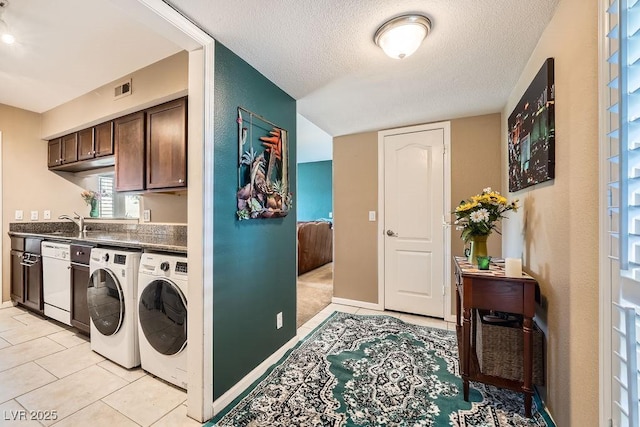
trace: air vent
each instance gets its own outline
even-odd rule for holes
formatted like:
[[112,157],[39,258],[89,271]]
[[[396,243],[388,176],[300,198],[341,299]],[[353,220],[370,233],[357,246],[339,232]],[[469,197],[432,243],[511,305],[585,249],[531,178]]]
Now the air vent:
[[114,92],[114,99],[118,99],[132,94],[132,82],[130,78],[129,80],[122,82],[116,86],[115,85]]
[[187,274],[187,263],[185,262],[176,262],[175,272],[183,273]]
[[115,254],[113,263],[116,264],[125,265],[126,263],[126,255],[120,254]]

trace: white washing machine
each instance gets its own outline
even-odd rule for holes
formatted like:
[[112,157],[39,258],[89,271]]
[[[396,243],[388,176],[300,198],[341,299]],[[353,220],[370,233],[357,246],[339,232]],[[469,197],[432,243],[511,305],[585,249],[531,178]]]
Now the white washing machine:
[[87,300],[90,317],[91,349],[125,368],[131,368],[140,365],[140,356],[138,340],[137,317],[137,277],[141,253],[122,249],[100,248],[92,248],[90,259],[90,277],[87,289]]
[[187,277],[187,258],[179,256],[149,253],[143,253],[140,263],[138,285],[138,319],[141,365],[144,370],[181,388],[187,389]]

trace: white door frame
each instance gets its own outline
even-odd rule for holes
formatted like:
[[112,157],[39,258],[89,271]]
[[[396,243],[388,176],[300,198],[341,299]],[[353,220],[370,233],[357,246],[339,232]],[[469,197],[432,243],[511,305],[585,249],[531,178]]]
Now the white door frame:
[[444,134],[444,199],[443,226],[442,231],[444,235],[444,304],[443,311],[445,321],[454,321],[455,316],[451,312],[451,237],[449,219],[449,213],[451,209],[451,149],[450,151],[451,141],[450,121],[429,124],[390,129],[378,132],[378,237],[377,241],[378,249],[378,306],[380,310],[384,310],[385,304],[385,255],[384,251],[385,237],[384,233],[385,215],[385,201],[384,180],[385,176],[384,163],[384,140],[386,136],[442,129]]
[[213,210],[214,136],[214,39],[179,12],[161,0],[110,0],[115,4],[122,7],[129,15],[162,34],[189,52],[189,160],[188,175],[190,196],[189,200],[188,231],[189,286],[187,298],[189,304],[188,315],[188,367],[187,412],[190,417],[202,422],[213,418],[213,218],[210,214]]

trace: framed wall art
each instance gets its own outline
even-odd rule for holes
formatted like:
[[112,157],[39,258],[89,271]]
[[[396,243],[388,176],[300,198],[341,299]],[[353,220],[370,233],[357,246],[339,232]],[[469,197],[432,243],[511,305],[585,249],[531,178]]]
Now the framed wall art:
[[237,111],[239,159],[238,164],[237,216],[239,220],[266,218],[276,218],[286,216],[292,205],[292,196],[289,191],[288,168],[288,131],[261,116],[242,107],[238,107]]
[[509,192],[515,192],[527,187],[553,179],[555,172],[555,129],[554,106],[555,93],[554,78],[554,58],[548,58],[543,65],[527,89],[508,119],[508,138]]

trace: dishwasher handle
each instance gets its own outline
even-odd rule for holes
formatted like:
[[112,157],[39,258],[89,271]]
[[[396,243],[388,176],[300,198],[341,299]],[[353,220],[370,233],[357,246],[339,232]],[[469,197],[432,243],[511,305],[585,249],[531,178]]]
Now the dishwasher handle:
[[27,267],[31,267],[37,263],[38,261],[38,255],[37,255],[30,253],[23,253],[23,258],[20,264]]

